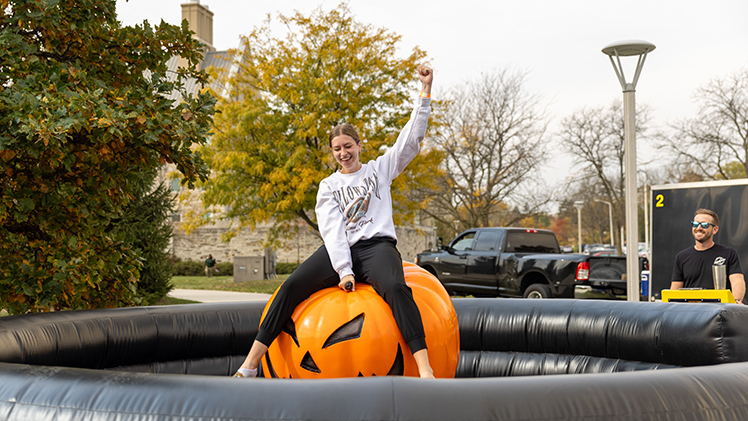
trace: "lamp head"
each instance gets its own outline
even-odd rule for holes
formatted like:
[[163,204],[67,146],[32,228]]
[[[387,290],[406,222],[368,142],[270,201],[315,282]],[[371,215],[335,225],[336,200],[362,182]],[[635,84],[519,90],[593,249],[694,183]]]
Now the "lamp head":
[[[647,54],[655,49],[655,45],[649,42],[640,40],[629,40],[625,41],[620,41],[612,43],[602,49],[603,54],[608,55],[624,92],[634,92],[642,68]],[[627,84],[620,58],[626,56],[638,56],[638,59],[633,81]]]
[[626,40],[624,41],[618,41],[608,45],[602,49],[603,53],[610,56],[617,56],[621,57],[639,55],[651,52],[657,47],[649,42],[641,40]]

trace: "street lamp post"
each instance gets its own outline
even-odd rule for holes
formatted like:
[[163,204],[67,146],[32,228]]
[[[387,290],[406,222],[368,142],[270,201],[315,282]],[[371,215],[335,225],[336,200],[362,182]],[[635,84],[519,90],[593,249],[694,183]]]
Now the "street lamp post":
[[578,212],[578,253],[582,253],[583,252],[582,247],[582,240],[581,217],[581,211],[584,205],[584,201],[576,201],[575,200],[574,205]]
[[613,228],[612,204],[613,203],[604,200],[596,199],[595,202],[598,202],[607,204],[609,208],[609,221],[611,246],[615,247],[614,233]]
[[[625,204],[627,272],[627,301],[640,301],[639,287],[638,230],[636,152],[635,121],[635,89],[647,54],[655,49],[655,45],[646,41],[617,41],[602,49],[603,54],[608,55],[623,90],[624,98],[624,140],[625,162]],[[639,56],[632,83],[627,83],[619,57]]]

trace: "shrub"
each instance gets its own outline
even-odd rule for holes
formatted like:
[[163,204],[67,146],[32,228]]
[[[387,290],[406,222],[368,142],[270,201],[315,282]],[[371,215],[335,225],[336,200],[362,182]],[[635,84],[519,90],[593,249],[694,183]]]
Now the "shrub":
[[[206,275],[203,266],[203,261],[182,261],[178,259],[174,259],[171,263],[174,276],[199,276]],[[219,271],[217,275],[224,276],[233,276],[233,262],[220,262],[216,265]]]
[[217,267],[219,271],[218,275],[223,276],[233,276],[233,263],[231,262],[223,262],[221,263],[217,263]]
[[299,265],[299,263],[283,263],[279,262],[277,263],[276,264],[276,274],[280,275],[283,274],[291,274]]
[[204,270],[201,262],[191,261],[182,261],[178,260],[173,263],[173,274],[176,276],[195,276],[204,275]]

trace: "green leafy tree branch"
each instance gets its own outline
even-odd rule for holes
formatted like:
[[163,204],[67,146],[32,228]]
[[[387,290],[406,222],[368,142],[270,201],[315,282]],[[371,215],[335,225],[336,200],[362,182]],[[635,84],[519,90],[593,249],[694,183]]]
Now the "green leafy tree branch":
[[[188,185],[207,177],[207,168],[193,146],[204,143],[212,120],[214,98],[208,94],[189,95],[184,88],[186,78],[194,78],[198,84],[205,84],[208,75],[194,70],[202,56],[200,44],[193,39],[185,23],[181,28],[163,23],[154,28],[147,24],[122,28],[116,18],[114,0],[0,0],[0,183],[3,187],[0,203],[0,305],[13,313],[127,305],[136,303],[136,284],[141,266],[140,255],[118,230],[112,229],[112,220],[119,219],[140,185],[138,175],[168,162],[176,165]],[[172,56],[182,56],[190,65],[170,74],[166,64]],[[180,91],[182,99],[177,103],[168,95]]]

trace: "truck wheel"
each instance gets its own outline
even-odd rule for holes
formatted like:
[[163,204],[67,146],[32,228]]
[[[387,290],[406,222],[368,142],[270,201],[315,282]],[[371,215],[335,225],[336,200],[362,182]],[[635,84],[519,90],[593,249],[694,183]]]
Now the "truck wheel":
[[552,298],[552,293],[550,288],[548,285],[538,284],[532,284],[524,291],[523,298],[538,299],[548,298]]

